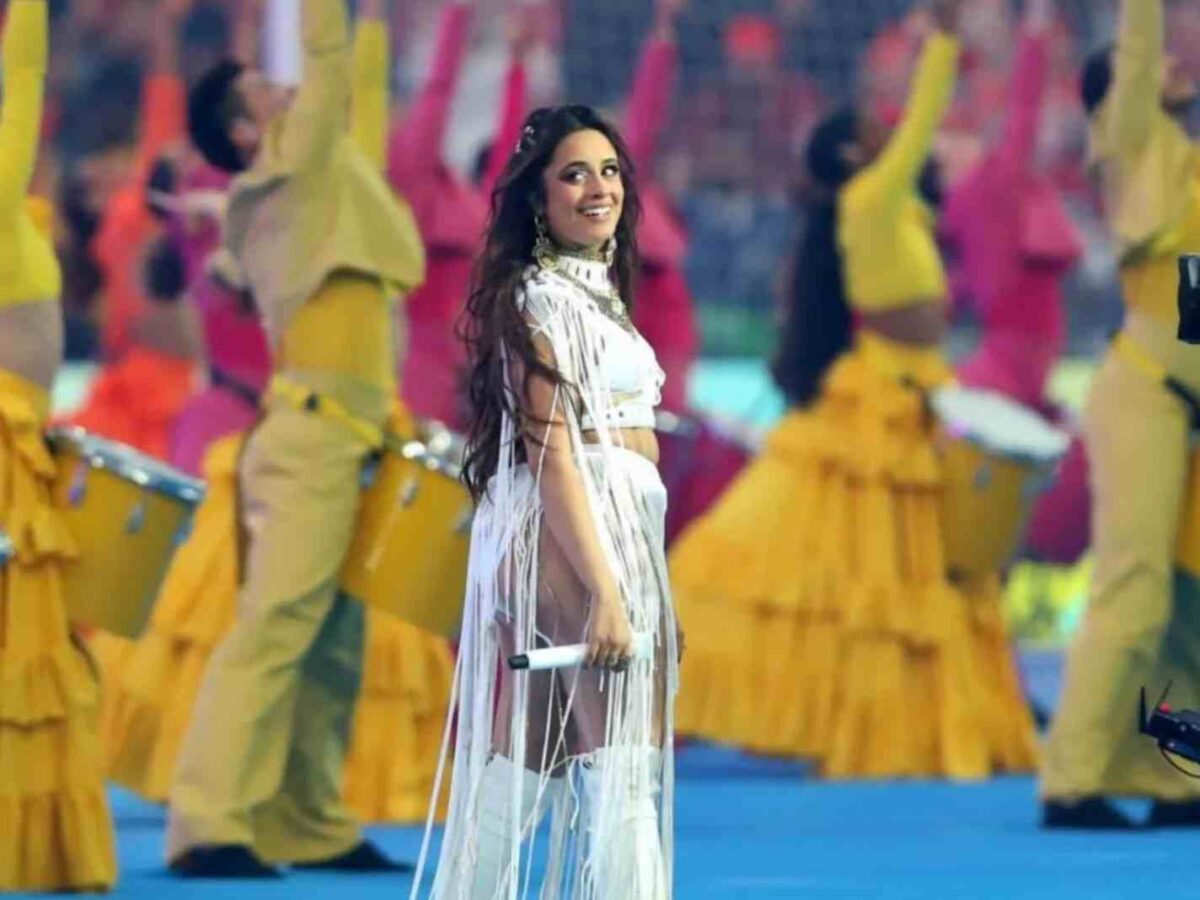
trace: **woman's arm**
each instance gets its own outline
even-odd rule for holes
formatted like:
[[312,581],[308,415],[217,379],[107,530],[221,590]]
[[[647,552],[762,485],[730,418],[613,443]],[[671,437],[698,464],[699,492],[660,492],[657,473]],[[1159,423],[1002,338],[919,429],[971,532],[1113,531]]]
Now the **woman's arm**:
[[956,37],[939,30],[926,39],[910,91],[903,118],[889,139],[885,149],[867,171],[883,191],[896,194],[909,190],[916,184],[930,152],[934,136],[944,117],[953,96],[959,47]]
[[[587,493],[585,483],[572,451],[565,389],[536,374],[526,380],[524,369],[514,365],[514,384],[524,384],[523,411],[525,422],[525,444],[529,468],[536,478],[547,527],[591,598],[588,664],[611,664],[631,653],[632,633],[617,579],[603,547]],[[555,366],[553,351],[545,337],[535,336],[534,342],[542,362],[551,368]]]
[[526,60],[536,42],[540,25],[538,14],[544,10],[539,6],[525,5],[511,10],[513,25],[509,36],[510,62],[505,82],[500,119],[480,186],[483,196],[489,197],[500,179],[512,155],[520,136],[528,104],[528,92]]
[[351,132],[358,147],[382,173],[385,168],[388,120],[390,105],[389,77],[390,41],[384,10],[383,0],[361,0],[355,36],[351,120]]
[[652,169],[669,112],[678,69],[678,51],[675,38],[676,20],[683,7],[683,0],[658,0],[654,30],[646,41],[640,57],[628,103],[625,125],[625,136],[633,162],[638,169],[648,172]]
[[1110,132],[1122,156],[1136,156],[1152,132],[1154,119],[1161,114],[1162,73],[1164,58],[1164,23],[1163,0],[1123,0],[1113,62],[1113,79],[1106,105],[1111,108]]
[[34,173],[40,136],[45,77],[48,58],[47,6],[45,0],[12,0],[9,5],[2,46],[3,82],[2,104],[0,108],[0,211],[7,219],[21,208]]
[[998,158],[1008,171],[1020,174],[1029,171],[1033,161],[1049,70],[1049,40],[1047,32],[1050,24],[1048,9],[1051,0],[1030,0],[1013,64],[1013,71],[1002,138],[998,150]]
[[466,52],[469,33],[474,11],[471,5],[461,2],[450,2],[442,13],[436,46],[429,74],[408,115],[394,128],[389,140],[388,169],[393,186],[403,189],[405,180],[439,166],[443,158],[443,144],[451,107]]

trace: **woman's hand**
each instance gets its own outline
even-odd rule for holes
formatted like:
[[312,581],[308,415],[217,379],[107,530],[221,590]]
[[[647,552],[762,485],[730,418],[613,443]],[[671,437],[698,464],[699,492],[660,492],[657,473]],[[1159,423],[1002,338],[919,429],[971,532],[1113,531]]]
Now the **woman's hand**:
[[593,594],[588,641],[588,651],[585,663],[588,667],[625,668],[633,652],[633,631],[618,589],[615,585]]

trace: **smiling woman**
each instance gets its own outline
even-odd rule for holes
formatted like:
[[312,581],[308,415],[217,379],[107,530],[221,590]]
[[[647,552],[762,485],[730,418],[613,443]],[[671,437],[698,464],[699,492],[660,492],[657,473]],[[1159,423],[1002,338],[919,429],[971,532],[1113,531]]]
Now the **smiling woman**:
[[[663,557],[666,493],[655,467],[654,413],[664,379],[653,352],[629,320],[638,200],[627,151],[617,132],[587,107],[569,106],[533,112],[493,199],[493,215],[466,315],[473,363],[470,389],[473,417],[465,479],[477,501],[457,681],[457,731],[450,809],[432,896],[439,898],[517,898],[533,892],[529,864],[543,814],[554,810],[543,895],[575,900],[665,900],[671,895],[672,735],[679,646]],[[587,643],[586,667],[553,671],[510,671],[500,661],[543,647]]]

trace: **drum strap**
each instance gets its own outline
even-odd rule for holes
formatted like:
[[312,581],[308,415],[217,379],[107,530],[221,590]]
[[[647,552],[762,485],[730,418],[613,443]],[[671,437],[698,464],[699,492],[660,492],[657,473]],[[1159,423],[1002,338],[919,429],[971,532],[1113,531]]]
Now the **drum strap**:
[[383,429],[352,414],[341,404],[334,399],[283,377],[279,375],[274,375],[267,390],[268,395],[282,400],[302,411],[316,413],[344,424],[365,440],[373,449],[378,450],[384,446],[385,440]]
[[1113,340],[1113,350],[1122,360],[1145,376],[1160,383],[1185,404],[1189,411],[1193,429],[1200,429],[1200,397],[1179,381],[1171,376],[1165,367],[1126,334],[1122,332]]
[[209,380],[212,385],[233,394],[253,407],[257,407],[261,399],[260,394],[254,387],[214,366],[209,368]]

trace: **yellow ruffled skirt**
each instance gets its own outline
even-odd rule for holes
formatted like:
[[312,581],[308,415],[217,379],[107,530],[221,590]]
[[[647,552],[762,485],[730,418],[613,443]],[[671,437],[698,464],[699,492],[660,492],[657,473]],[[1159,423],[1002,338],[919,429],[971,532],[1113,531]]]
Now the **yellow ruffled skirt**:
[[[149,800],[166,801],[180,747],[210,655],[229,627],[235,614],[238,576],[237,465],[245,435],[237,434],[214,442],[205,459],[206,497],[196,514],[191,533],[173,560],[147,630],[136,643],[105,637],[101,657],[108,687],[102,726],[109,774],[112,779]],[[424,820],[433,784],[454,665],[448,642],[384,615],[368,612],[367,651],[345,783],[346,800],[366,822],[411,822]]]
[[940,514],[941,468],[921,393],[903,382],[926,388],[949,381],[950,372],[936,351],[906,349],[865,334],[827,375],[822,396],[812,407],[788,414],[770,436],[762,453],[737,479],[709,513],[682,535],[669,558],[676,604],[688,640],[677,710],[677,730],[760,753],[813,759],[825,778],[927,777],[980,778],[999,771],[1030,771],[1035,765],[1035,736],[1004,625],[999,577],[958,584],[945,575]]
[[49,411],[49,397],[41,388],[0,369],[0,524],[15,545],[15,557],[0,566],[0,891],[107,890],[117,879],[113,831],[104,789],[96,726],[99,698],[97,677],[86,649],[70,629],[62,589],[62,568],[75,554],[74,545],[51,501],[55,465],[41,436]]

